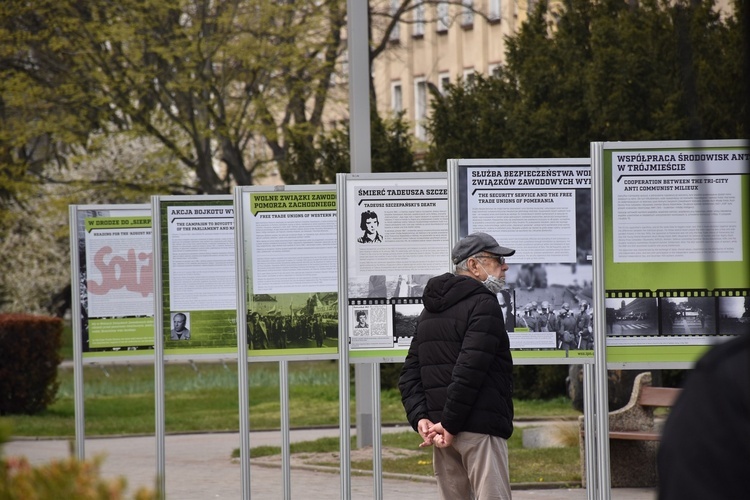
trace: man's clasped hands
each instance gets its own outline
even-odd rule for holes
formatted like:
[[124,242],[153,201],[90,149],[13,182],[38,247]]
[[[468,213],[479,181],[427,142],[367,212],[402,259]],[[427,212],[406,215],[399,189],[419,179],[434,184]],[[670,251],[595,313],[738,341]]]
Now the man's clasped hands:
[[452,443],[455,436],[442,427],[442,423],[434,423],[427,418],[419,419],[418,426],[418,431],[424,441],[418,447],[425,447],[433,445],[439,448],[448,448]]

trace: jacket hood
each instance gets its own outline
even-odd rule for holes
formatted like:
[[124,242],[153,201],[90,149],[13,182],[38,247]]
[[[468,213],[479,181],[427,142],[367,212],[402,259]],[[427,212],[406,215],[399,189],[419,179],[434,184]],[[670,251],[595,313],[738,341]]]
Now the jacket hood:
[[424,307],[429,311],[434,313],[441,312],[451,307],[457,303],[471,296],[484,293],[493,295],[481,282],[468,276],[445,273],[445,274],[434,277],[429,280],[424,290],[423,299]]

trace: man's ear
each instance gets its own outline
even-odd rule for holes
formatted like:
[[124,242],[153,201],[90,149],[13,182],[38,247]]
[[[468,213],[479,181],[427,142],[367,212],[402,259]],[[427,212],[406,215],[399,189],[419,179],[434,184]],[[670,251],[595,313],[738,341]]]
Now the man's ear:
[[467,262],[467,268],[471,274],[477,277],[478,278],[480,274],[480,270],[477,259],[470,258]]

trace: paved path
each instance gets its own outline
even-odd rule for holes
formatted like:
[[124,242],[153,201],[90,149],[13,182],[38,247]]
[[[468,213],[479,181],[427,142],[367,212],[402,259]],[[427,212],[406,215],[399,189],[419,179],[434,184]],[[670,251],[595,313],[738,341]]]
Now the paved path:
[[[239,462],[231,459],[231,452],[240,446],[238,433],[170,435],[166,437],[166,498],[183,500],[224,499],[237,499],[241,497],[241,479]],[[101,474],[106,478],[126,476],[131,494],[138,487],[155,488],[156,446],[154,436],[114,438],[91,438],[86,440],[86,458],[105,455]],[[340,498],[340,479],[338,474],[291,468],[292,498],[310,500]],[[68,440],[15,440],[6,444],[2,450],[5,456],[25,455],[33,464],[44,463],[54,458],[68,457],[71,446]],[[383,483],[383,498],[397,500],[432,500],[436,498],[435,484],[431,482],[384,478]],[[283,499],[282,469],[252,465],[251,470],[251,498],[256,499]],[[514,500],[586,500],[586,491],[582,489],[561,490],[514,490]],[[374,499],[374,485],[372,477],[352,476],[352,499],[361,500]],[[650,489],[614,489],[611,495],[612,500],[655,500],[655,492]],[[328,436],[338,437],[338,429],[292,430],[290,437],[291,442],[306,441]],[[263,445],[279,445],[281,440],[279,431],[251,433],[251,447]],[[401,431],[403,428],[384,428],[384,432]]]

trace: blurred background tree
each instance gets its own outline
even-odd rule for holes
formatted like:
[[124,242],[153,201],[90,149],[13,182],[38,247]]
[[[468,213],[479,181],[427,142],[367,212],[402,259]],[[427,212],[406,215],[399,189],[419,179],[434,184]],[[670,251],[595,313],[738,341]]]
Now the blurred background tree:
[[[333,183],[337,172],[349,171],[346,117],[345,0],[270,2],[263,0],[181,0],[167,4],[153,0],[92,1],[6,0],[0,4],[0,264],[7,270],[0,278],[5,301],[0,310],[59,313],[59,296],[69,294],[67,204],[147,202],[151,194],[228,193],[234,184],[250,185],[268,169],[278,169],[286,183]],[[428,151],[415,152],[405,117],[371,116],[373,171],[444,170],[447,158],[588,157],[590,141],[724,139],[747,137],[748,109],[746,34],[746,2],[733,2],[734,12],[718,14],[713,0],[687,1],[564,0],[551,6],[542,1],[518,33],[510,37],[506,63],[497,77],[478,77],[471,85],[455,84],[442,97],[433,92]],[[397,23],[409,23],[419,1],[401,0],[395,4],[370,2],[371,39],[370,61],[384,53]],[[327,121],[326,113],[345,117],[338,121]]]
[[432,137],[426,161],[436,167],[443,166],[448,158],[494,158],[589,157],[591,141],[709,140],[747,138],[746,124],[750,94],[744,84],[745,35],[742,23],[743,2],[734,2],[734,14],[719,15],[712,0],[698,2],[649,0],[637,2],[576,0],[564,0],[553,8],[543,1],[515,36],[510,37],[506,65],[496,77],[478,79],[471,85],[451,85],[444,97],[433,92],[433,110],[428,128]]

